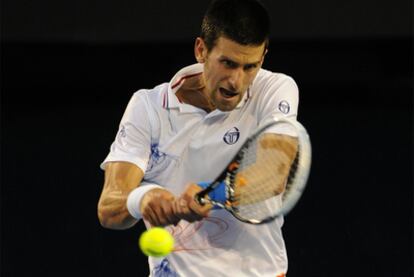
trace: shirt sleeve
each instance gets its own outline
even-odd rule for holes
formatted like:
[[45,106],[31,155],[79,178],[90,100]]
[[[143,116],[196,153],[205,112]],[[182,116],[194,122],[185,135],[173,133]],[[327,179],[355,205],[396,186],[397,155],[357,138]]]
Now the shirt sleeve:
[[147,166],[151,150],[151,128],[147,111],[148,107],[148,103],[145,92],[137,91],[132,97],[128,104],[120,123],[119,128],[114,141],[110,147],[110,151],[108,155],[101,165],[101,169],[105,169],[105,164],[108,162],[123,161],[132,163],[136,165],[145,173]]
[[262,88],[262,96],[259,102],[258,113],[259,124],[265,124],[271,121],[277,120],[277,118],[284,117],[291,119],[296,120],[297,116],[299,99],[298,101],[298,87],[293,79],[286,75],[278,73],[272,73]]

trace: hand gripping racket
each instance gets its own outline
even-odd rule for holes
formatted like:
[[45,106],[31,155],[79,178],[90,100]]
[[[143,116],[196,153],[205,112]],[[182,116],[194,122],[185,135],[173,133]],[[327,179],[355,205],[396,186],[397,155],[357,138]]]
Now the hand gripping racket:
[[197,202],[201,205],[211,203],[217,208],[222,208],[228,211],[240,221],[253,224],[261,224],[271,221],[281,215],[285,215],[293,208],[300,198],[306,185],[311,165],[311,146],[308,134],[304,127],[296,121],[284,118],[259,128],[253,135],[249,137],[232,160],[220,175],[211,183],[198,183],[204,189],[195,196]]

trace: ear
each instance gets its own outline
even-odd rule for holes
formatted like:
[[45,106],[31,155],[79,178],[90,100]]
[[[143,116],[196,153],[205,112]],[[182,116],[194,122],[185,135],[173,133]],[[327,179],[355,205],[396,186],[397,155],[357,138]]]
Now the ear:
[[206,58],[207,52],[207,48],[203,39],[199,37],[197,37],[195,42],[194,51],[195,57],[198,63],[204,63]]
[[265,48],[262,58],[261,63],[262,65],[264,62],[264,58],[265,60],[266,55],[268,52],[268,48]]

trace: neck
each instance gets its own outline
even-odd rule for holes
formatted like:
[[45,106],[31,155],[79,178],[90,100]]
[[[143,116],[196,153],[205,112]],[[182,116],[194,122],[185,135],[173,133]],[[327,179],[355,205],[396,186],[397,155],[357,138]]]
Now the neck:
[[176,93],[177,98],[184,103],[189,104],[202,109],[206,111],[206,112],[210,112],[216,108],[209,95],[204,84],[203,74],[201,74],[187,79],[186,80]]

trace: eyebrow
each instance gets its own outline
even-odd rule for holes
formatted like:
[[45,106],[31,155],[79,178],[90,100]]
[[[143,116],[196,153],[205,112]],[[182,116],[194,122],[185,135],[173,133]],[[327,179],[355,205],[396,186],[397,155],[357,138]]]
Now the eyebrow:
[[[221,60],[228,60],[239,66],[241,64],[228,57],[224,55],[223,55],[218,58]],[[256,62],[248,63],[243,65],[243,66],[250,65],[257,65],[262,61],[258,61]]]

